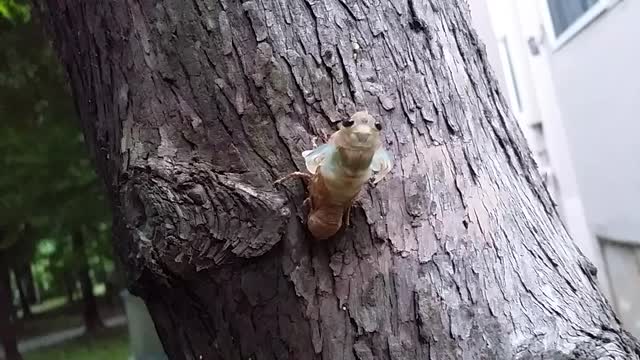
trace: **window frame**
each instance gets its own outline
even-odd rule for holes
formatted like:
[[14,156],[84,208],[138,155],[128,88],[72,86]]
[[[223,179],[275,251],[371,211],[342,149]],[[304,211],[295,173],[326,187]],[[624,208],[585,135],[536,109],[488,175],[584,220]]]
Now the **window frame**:
[[[550,8],[547,0],[538,0],[542,2],[543,12],[543,21],[552,51],[556,51],[575,37],[583,30],[593,23],[598,18],[607,11],[623,0],[598,0],[594,5],[581,15],[570,25],[562,32],[556,36]],[[564,0],[568,2],[572,0]]]
[[498,45],[498,54],[500,58],[503,73],[504,73],[509,100],[510,104],[509,104],[516,117],[519,121],[524,109],[524,104],[519,82],[509,42],[508,36],[504,35],[497,39]]

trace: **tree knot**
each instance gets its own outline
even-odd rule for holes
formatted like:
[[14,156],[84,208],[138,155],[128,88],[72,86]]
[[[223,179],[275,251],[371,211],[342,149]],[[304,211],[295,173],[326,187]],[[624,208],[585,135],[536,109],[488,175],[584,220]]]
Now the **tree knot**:
[[166,276],[170,274],[184,276],[191,272],[220,266],[265,254],[282,238],[290,213],[285,196],[276,192],[268,191],[251,184],[238,174],[214,174],[206,163],[177,163],[162,159],[148,162],[145,166],[130,167],[130,174],[121,186],[121,201],[129,230],[134,243],[131,249],[137,249],[137,253],[131,255],[143,259],[143,265],[155,272]]

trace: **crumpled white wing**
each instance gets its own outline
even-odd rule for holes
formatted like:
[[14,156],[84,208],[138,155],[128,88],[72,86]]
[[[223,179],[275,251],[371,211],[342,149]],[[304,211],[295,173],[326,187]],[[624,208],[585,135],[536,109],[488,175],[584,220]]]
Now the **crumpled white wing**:
[[327,143],[323,144],[312,150],[307,150],[302,152],[302,156],[304,157],[307,170],[312,174],[315,174],[318,168],[322,164],[325,159],[329,158],[329,156],[335,149],[335,145]]
[[370,167],[376,174],[374,178],[373,184],[375,184],[382,180],[391,170],[393,166],[393,160],[390,154],[381,146],[375,153]]

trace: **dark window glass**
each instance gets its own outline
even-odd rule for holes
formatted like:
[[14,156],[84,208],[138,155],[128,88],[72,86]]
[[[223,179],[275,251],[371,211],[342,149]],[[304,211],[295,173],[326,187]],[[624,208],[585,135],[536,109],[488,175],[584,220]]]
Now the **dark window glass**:
[[583,14],[600,0],[547,0],[550,13],[554,29],[555,35],[558,36],[563,32],[579,18]]

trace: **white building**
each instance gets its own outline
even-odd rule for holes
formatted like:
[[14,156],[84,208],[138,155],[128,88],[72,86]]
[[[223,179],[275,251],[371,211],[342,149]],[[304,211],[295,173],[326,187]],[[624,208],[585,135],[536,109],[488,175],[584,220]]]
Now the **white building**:
[[640,149],[640,124],[637,107],[640,103],[640,37],[640,0],[467,0],[470,5],[474,26],[487,47],[490,62],[510,103],[512,111],[521,125],[569,232],[585,254],[596,265],[601,286],[625,326],[636,335],[640,337],[640,211],[636,204],[640,204],[640,162],[635,157]]

